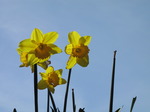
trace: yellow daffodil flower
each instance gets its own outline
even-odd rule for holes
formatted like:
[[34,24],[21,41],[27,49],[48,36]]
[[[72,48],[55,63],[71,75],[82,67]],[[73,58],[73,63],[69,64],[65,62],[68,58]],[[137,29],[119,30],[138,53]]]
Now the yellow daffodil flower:
[[58,85],[65,84],[66,82],[66,80],[62,78],[61,79],[62,73],[63,70],[61,69],[54,71],[54,68],[51,66],[47,68],[45,73],[40,73],[40,74],[42,78],[39,82],[38,85],[38,89],[42,89],[40,90],[48,88],[53,94],[55,90],[54,88]]
[[89,63],[89,58],[88,54],[90,50],[89,51],[88,44],[89,44],[91,40],[91,36],[83,36],[81,37],[78,32],[74,31],[72,33],[71,31],[68,35],[68,39],[69,43],[65,48],[65,50],[66,54],[70,55],[69,60],[68,60],[66,68],[69,69],[71,69],[76,63],[83,67],[86,67]]
[[49,59],[51,55],[59,53],[63,52],[62,51],[60,48],[53,44],[57,39],[58,37],[58,33],[56,32],[51,32],[44,34],[43,35],[42,31],[36,28],[32,31],[31,38],[27,39],[24,40],[19,43],[19,48],[17,50],[20,55],[21,61],[23,64],[20,66],[27,66],[25,67],[32,65],[33,65],[39,62],[40,63],[41,63]]

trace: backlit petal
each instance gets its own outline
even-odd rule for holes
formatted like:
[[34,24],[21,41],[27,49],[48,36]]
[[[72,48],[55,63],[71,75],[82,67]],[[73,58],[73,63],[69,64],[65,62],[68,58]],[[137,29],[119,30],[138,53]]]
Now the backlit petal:
[[50,73],[54,71],[54,68],[51,66],[46,69],[46,74]]
[[72,48],[73,48],[72,44],[68,44],[65,48],[65,50],[66,54],[67,54],[71,55],[72,53]]
[[19,43],[19,49],[20,51],[29,52],[31,50],[35,49],[37,46],[33,43],[32,43],[30,39],[26,39],[22,41]]
[[52,85],[48,85],[49,92],[50,90],[53,94],[55,90],[53,86]]
[[61,69],[57,70],[55,72],[58,76],[59,77],[63,76],[62,75],[63,70]]
[[90,43],[92,37],[90,36],[84,36],[80,38],[79,41],[80,44],[87,45]]
[[43,39],[43,35],[42,31],[36,28],[32,31],[31,36],[31,40],[39,43],[42,43]]
[[66,82],[66,80],[62,78],[59,80],[59,86],[61,84],[65,84]]
[[57,39],[58,37],[58,33],[56,32],[51,32],[44,34],[43,40],[43,44],[50,44],[54,43]]
[[47,84],[44,80],[40,80],[38,83],[38,89],[43,89],[47,88]]
[[53,44],[49,44],[47,45],[51,48],[50,53],[51,55],[55,54],[60,53],[62,52],[61,48],[60,48]]
[[28,54],[28,66],[36,64],[39,62],[39,59],[34,56],[36,55],[32,54]]
[[68,61],[67,64],[66,69],[71,69],[76,63],[77,62],[76,57],[70,56]]
[[89,59],[88,55],[82,58],[77,58],[77,62],[80,66],[85,67],[89,64]]
[[79,44],[79,40],[81,36],[80,36],[78,32],[74,31],[72,33],[71,31],[68,35],[68,42],[69,40],[70,44],[77,45]]

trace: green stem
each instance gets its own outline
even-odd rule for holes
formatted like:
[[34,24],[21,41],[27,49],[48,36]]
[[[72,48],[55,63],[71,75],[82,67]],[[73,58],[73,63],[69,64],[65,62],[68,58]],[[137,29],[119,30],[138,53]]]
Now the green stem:
[[73,69],[69,69],[68,78],[66,90],[64,102],[64,108],[63,112],[66,112],[67,103],[68,93],[70,80],[71,74],[71,70]]
[[73,112],[76,112],[76,108],[75,101],[74,89],[72,89],[72,98],[73,108]]
[[47,88],[47,112],[49,112],[49,90]]
[[48,91],[49,93],[49,95],[51,99],[54,111],[55,112],[57,112],[57,109],[52,95],[50,91]]
[[112,71],[112,75],[111,86],[110,97],[110,101],[109,112],[113,112],[113,102],[114,90],[114,86],[115,72],[115,68],[116,56],[116,52],[118,51],[114,51],[113,65]]
[[37,83],[38,79],[37,72],[37,64],[35,64],[34,67],[34,98],[35,108],[35,112],[38,112],[38,94]]

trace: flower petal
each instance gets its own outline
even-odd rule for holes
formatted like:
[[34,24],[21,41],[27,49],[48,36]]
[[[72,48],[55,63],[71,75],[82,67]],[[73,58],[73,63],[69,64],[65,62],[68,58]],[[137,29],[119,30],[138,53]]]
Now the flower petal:
[[43,89],[47,88],[47,84],[44,80],[40,80],[38,84],[38,89]]
[[58,33],[56,32],[51,32],[44,34],[43,43],[46,44],[50,44],[54,43],[57,39],[58,37]]
[[77,62],[80,66],[85,67],[89,64],[89,59],[88,55],[82,58],[77,58]]
[[68,35],[68,40],[71,44],[76,45],[78,45],[80,37],[81,37],[78,32],[74,31],[72,33],[71,31]]
[[50,90],[53,94],[55,90],[53,86],[52,85],[48,85],[49,92]]
[[68,61],[67,64],[66,69],[70,69],[76,64],[77,60],[77,58],[72,56],[70,56]]
[[60,78],[59,81],[59,85],[67,83],[66,82],[66,80],[62,78]]
[[42,43],[43,39],[43,35],[42,31],[36,28],[32,31],[31,36],[31,40],[34,42]]
[[66,54],[67,54],[71,55],[72,53],[72,48],[73,48],[72,44],[68,44],[65,48],[65,50]]
[[56,70],[55,72],[58,76],[59,77],[63,76],[62,75],[63,69],[58,69],[60,70]]
[[54,68],[51,66],[46,69],[46,74],[50,73],[54,71]]
[[20,51],[29,52],[31,50],[35,49],[37,46],[33,43],[32,43],[30,39],[26,39],[22,41],[19,43],[19,49]]
[[51,55],[55,54],[60,53],[62,52],[61,48],[60,48],[53,44],[49,44],[47,45],[51,48],[50,53]]
[[39,59],[34,56],[36,55],[32,54],[28,54],[28,66],[33,65],[39,62]]
[[79,41],[80,44],[87,45],[90,43],[92,37],[90,36],[84,36],[80,38]]

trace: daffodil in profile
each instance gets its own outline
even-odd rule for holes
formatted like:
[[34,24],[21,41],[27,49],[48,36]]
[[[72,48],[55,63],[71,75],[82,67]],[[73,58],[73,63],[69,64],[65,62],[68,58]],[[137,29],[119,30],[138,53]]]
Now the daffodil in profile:
[[90,50],[89,50],[88,46],[91,40],[91,36],[80,36],[80,34],[78,32],[74,31],[72,33],[71,31],[68,35],[68,39],[69,43],[65,48],[65,50],[66,54],[70,55],[69,60],[68,60],[66,68],[68,69],[72,69],[70,68],[74,67],[74,65],[78,64],[83,67],[86,67],[89,63],[89,58],[88,54]]
[[43,35],[42,31],[36,28],[32,31],[31,36],[31,38],[27,39],[24,40],[19,43],[19,48],[17,50],[20,55],[21,61],[23,64],[20,66],[27,66],[25,67],[32,65],[33,65],[39,62],[40,63],[41,63],[47,60],[51,57],[51,55],[55,54],[60,53],[63,51],[53,43],[57,40],[58,36],[58,33],[56,32],[51,32],[44,34]]
[[53,94],[55,90],[55,88],[57,85],[61,85],[66,83],[66,80],[62,78],[61,79],[62,73],[63,70],[61,69],[54,71],[54,68],[51,66],[47,68],[45,73],[40,73],[40,74],[42,78],[39,82],[38,85],[38,89],[42,89],[40,90],[48,88]]

